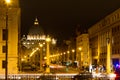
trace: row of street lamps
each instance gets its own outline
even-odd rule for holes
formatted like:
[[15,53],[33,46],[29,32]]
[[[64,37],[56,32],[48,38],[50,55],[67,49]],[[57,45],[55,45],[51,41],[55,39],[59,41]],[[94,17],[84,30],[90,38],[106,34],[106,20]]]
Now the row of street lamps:
[[[7,80],[7,77],[8,77],[8,9],[9,9],[9,5],[11,1],[10,0],[5,0],[6,3],[6,33],[7,35],[6,35],[6,56],[5,59],[6,59],[5,78]],[[46,70],[47,73],[50,73],[50,67],[49,66],[50,66],[50,49],[49,49],[50,47],[49,47],[49,44],[50,44],[51,40],[53,40],[53,43],[55,43],[55,41],[52,39],[49,36],[46,38],[46,43],[47,43],[47,51],[46,51],[46,57],[47,57],[47,60],[46,63],[47,63],[47,69]],[[108,54],[108,58],[107,58],[108,59],[107,61],[108,61],[108,63],[110,62],[110,58]],[[109,43],[108,43],[108,52],[110,52],[110,50],[109,50],[110,48],[109,48]],[[108,64],[108,69],[110,68],[109,66],[110,64]],[[75,52],[75,50],[72,50],[72,52]],[[39,46],[42,48],[42,45]],[[108,70],[108,74],[110,70]],[[81,48],[78,49],[81,50]],[[42,60],[40,60],[40,63]],[[67,52],[69,54],[69,52]],[[68,58],[69,59],[69,57]],[[42,50],[41,50],[42,51]],[[41,56],[42,57],[42,56]],[[42,58],[41,59],[42,59]],[[41,65],[40,65],[41,66]]]
[[[50,66],[50,42],[51,44],[56,44],[56,40],[54,38],[52,38],[50,36],[48,36],[45,38],[45,42],[43,41],[43,43],[39,43],[39,46],[32,51],[32,53],[29,54],[30,56],[29,57],[32,57],[35,54],[35,52],[37,52],[39,50],[40,51],[40,69],[42,71],[43,47],[46,44],[46,65],[48,66],[46,67],[46,73],[50,73],[50,67],[49,66]],[[24,62],[25,58],[20,59],[23,60]],[[46,42],[46,43],[45,42]],[[27,58],[26,59],[27,59]]]
[[46,62],[47,67],[46,68],[46,73],[50,73],[50,47],[49,46],[51,39],[48,35],[48,38],[46,40],[47,45],[46,54],[47,59]]

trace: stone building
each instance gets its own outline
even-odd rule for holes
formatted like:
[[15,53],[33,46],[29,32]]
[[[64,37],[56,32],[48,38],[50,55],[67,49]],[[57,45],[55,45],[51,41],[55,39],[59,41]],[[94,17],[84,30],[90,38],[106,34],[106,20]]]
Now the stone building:
[[97,65],[103,65],[107,66],[107,62],[108,46],[108,42],[110,45],[110,61],[111,59],[110,64],[112,67],[113,65],[116,66],[118,64],[120,64],[120,8],[116,10],[112,13],[108,15],[92,26],[90,27],[88,31],[89,35],[90,46],[90,50],[92,57],[92,64]]
[[[23,35],[22,39],[21,40],[21,47],[22,45],[21,49],[22,47],[21,52],[21,63],[20,61],[21,65],[22,63],[26,65],[26,64],[30,64],[28,65],[32,66],[34,65],[37,69],[38,71],[40,66],[41,70],[43,69],[41,67],[43,63],[44,65],[45,63],[47,59],[46,60],[46,55],[47,49],[46,49],[47,47],[46,42],[47,44],[46,40],[47,38],[45,34],[43,29],[42,28],[39,24],[39,22],[37,18],[36,18],[32,27],[30,27],[28,34],[29,35]],[[54,46],[51,44],[56,44],[56,40],[53,38],[51,38],[51,41],[49,45],[50,45],[50,56],[54,54],[55,52]],[[23,67],[26,67],[23,65],[21,67],[21,71]]]
[[[8,55],[8,74],[13,73],[18,73],[18,55],[19,45],[18,45],[20,37],[20,19],[21,11],[19,5],[19,0],[15,0],[10,3],[11,4],[7,6],[7,3],[6,5],[5,0],[0,0],[0,74],[4,74],[5,73],[6,57],[5,59],[6,53],[7,51]],[[8,34],[7,34],[7,30],[6,27],[8,27]],[[7,43],[8,47],[9,48],[6,48],[6,44]],[[8,41],[7,42],[6,41],[8,38]],[[7,37],[6,39],[6,35]]]
[[[22,46],[21,59],[25,58],[24,59],[24,61],[28,64],[29,62],[30,65],[34,65],[39,66],[40,62],[40,58],[42,55],[42,60],[44,56],[45,58],[45,45],[46,35],[45,35],[43,30],[41,26],[40,26],[37,18],[36,18],[32,27],[31,26],[28,33],[29,34],[25,36],[24,34],[21,40]],[[40,47],[41,43],[43,45],[44,45],[41,49]]]
[[76,60],[79,61],[79,67],[82,68],[88,67],[90,64],[90,60],[89,47],[89,37],[88,33],[84,33],[79,35],[78,35],[76,39]]

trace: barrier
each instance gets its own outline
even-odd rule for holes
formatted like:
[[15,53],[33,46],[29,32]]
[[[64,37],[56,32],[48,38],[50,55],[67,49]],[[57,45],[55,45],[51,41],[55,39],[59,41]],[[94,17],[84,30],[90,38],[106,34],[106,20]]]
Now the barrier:
[[[8,80],[114,80],[115,77],[113,77],[115,76],[111,77],[108,75],[104,74],[103,76],[103,73],[101,77],[99,73],[99,76],[95,76],[94,74],[63,74],[65,73],[57,74],[44,74],[40,73],[42,74],[8,74]],[[4,74],[0,74],[0,80],[5,80],[5,75]]]

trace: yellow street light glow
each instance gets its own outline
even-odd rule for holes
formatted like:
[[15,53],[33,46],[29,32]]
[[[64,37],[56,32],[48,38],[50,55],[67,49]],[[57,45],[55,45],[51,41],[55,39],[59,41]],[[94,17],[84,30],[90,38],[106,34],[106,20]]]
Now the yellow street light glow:
[[24,56],[25,59],[27,56]]
[[46,42],[50,42],[52,40],[49,38],[50,37],[46,38]]
[[36,48],[36,50],[39,50],[39,48]]
[[22,61],[24,61],[23,57],[21,60]]
[[45,45],[45,42],[42,44]]
[[5,0],[5,1],[8,5],[11,1],[9,0]]
[[71,51],[67,51],[68,55],[70,52]]
[[30,55],[31,58],[32,56],[39,48],[35,48],[37,49],[33,51]]
[[81,47],[78,48],[81,52],[82,48]]
[[31,44],[29,42],[26,44]]
[[56,40],[54,39],[52,39],[52,44],[56,44]]
[[75,51],[73,48],[72,50],[73,54]]
[[47,59],[47,57],[44,57],[44,59]]
[[43,44],[38,45],[41,47],[43,47]]

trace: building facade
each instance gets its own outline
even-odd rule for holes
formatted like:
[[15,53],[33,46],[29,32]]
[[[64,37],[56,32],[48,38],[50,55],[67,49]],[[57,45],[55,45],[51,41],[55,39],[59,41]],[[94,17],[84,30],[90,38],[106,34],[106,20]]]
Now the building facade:
[[90,64],[90,60],[89,47],[89,37],[87,33],[83,33],[83,34],[78,35],[76,39],[76,61],[80,62],[79,63],[79,67],[82,68],[88,67]]
[[26,64],[36,68],[36,70],[44,70],[42,69],[43,65],[43,64],[47,63],[46,59],[47,60],[46,56],[47,58],[47,52],[50,48],[50,53],[49,57],[53,55],[54,55],[55,51],[55,48],[54,47],[56,43],[56,40],[53,38],[52,37],[49,44],[49,48],[47,51],[47,41],[46,41],[48,37],[49,36],[46,36],[42,28],[39,24],[38,19],[36,18],[33,25],[29,30],[28,35],[25,36],[24,34],[21,40],[21,47],[22,45],[21,54],[21,59],[20,63],[22,64],[21,69],[22,71],[26,71],[24,69]]
[[88,30],[89,36],[90,46],[90,50],[92,57],[92,64],[97,65],[103,65],[107,66],[107,55],[109,51],[108,50],[108,42],[110,45],[110,66],[117,66],[115,65],[120,64],[120,8],[116,10],[112,13],[105,17],[94,25],[89,28]]
[[[4,0],[0,0],[0,74],[4,74],[5,72],[5,68],[6,60],[5,62],[6,50],[6,35],[8,39],[7,45],[8,43],[7,53],[8,51],[8,74],[14,73],[18,73],[18,48],[19,48],[18,46],[20,34],[20,13],[19,0],[15,0],[11,2],[9,6],[7,8],[7,5],[6,5]],[[8,32],[7,34],[6,24],[8,24]],[[6,18],[8,14],[8,21]]]

